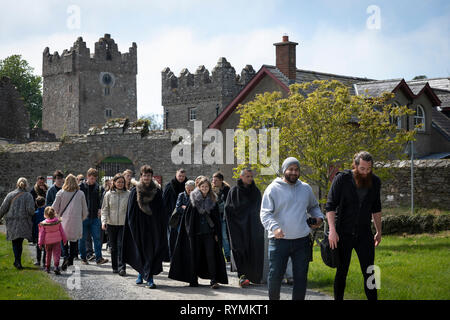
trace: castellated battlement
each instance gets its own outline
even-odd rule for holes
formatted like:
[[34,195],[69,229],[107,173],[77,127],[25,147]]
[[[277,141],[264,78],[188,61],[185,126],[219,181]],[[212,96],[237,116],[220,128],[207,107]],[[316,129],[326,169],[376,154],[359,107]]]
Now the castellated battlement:
[[178,77],[167,67],[162,70],[162,105],[168,106],[185,102],[205,101],[206,100],[217,99],[217,97],[233,97],[250,81],[255,74],[255,71],[251,65],[248,65],[242,70],[240,75],[237,75],[235,70],[225,58],[221,56],[211,73],[202,65],[198,67],[194,75],[186,68],[182,69]]
[[45,48],[43,54],[43,69],[42,73],[43,77],[66,73],[70,73],[87,70],[92,71],[109,71],[109,69],[123,73],[137,74],[137,46],[134,41],[126,54],[118,51],[118,46],[109,34],[105,34],[95,45],[94,53],[90,54],[90,49],[86,47],[86,42],[80,37],[75,41],[73,45],[69,50],[65,49],[61,55],[56,51],[51,55],[49,47]]

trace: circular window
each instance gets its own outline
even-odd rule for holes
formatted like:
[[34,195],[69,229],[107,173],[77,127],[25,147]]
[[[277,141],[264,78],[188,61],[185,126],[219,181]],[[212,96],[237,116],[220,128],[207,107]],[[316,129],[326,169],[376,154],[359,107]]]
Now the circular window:
[[112,78],[110,74],[106,73],[105,73],[102,78],[102,80],[103,84],[109,86],[112,82]]

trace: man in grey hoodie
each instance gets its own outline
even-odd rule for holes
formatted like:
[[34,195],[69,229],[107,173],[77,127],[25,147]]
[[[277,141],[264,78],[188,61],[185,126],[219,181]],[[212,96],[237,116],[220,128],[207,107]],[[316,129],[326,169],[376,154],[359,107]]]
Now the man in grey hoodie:
[[[263,226],[268,231],[269,243],[269,263],[268,286],[269,300],[279,300],[281,284],[289,257],[292,259],[294,284],[292,296],[292,300],[304,300],[306,293],[307,275],[310,258],[310,245],[309,234],[312,228],[318,228],[321,224],[324,217],[311,188],[308,184],[299,180],[299,161],[293,157],[289,157],[283,162],[282,167],[283,178],[276,178],[266,189],[263,196],[260,215]],[[316,219],[316,223],[309,226],[307,222],[308,214]]]

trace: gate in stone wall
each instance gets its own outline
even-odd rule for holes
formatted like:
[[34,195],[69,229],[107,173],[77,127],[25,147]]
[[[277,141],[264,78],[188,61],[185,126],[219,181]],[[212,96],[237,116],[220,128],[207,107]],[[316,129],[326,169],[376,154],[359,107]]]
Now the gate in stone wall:
[[131,160],[126,157],[120,156],[111,156],[102,160],[96,167],[99,173],[99,178],[104,179],[112,179],[116,173],[123,173],[127,168],[135,172],[134,166]]

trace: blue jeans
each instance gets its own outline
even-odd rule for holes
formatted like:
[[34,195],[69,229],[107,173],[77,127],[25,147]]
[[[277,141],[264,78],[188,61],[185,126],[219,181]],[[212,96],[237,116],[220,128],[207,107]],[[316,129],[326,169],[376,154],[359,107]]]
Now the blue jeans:
[[92,236],[94,244],[94,249],[97,262],[102,258],[102,253],[101,248],[102,250],[101,231],[101,223],[99,218],[88,218],[83,221],[83,233],[82,238],[79,242],[79,247],[80,255],[82,260],[86,259],[86,240],[89,235],[89,231]]
[[227,230],[227,222],[224,220],[221,221],[222,227],[222,244],[224,251],[225,257],[230,257],[230,247],[228,239]]
[[286,268],[289,257],[291,256],[293,277],[294,284],[293,285],[292,300],[304,300],[306,293],[308,266],[309,268],[310,243],[309,236],[296,239],[277,239],[273,238],[269,239],[269,245],[268,249],[269,261],[268,287],[269,299],[272,300],[280,300],[280,290],[283,277],[286,271]]

